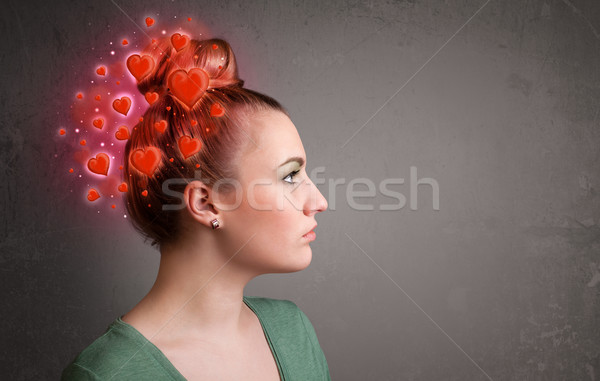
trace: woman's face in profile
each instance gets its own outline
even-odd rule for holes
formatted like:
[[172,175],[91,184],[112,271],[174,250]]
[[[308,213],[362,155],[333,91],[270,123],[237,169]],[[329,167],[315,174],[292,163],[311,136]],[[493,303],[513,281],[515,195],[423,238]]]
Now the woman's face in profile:
[[303,145],[295,126],[286,115],[278,111],[265,111],[254,116],[250,121],[250,128],[246,131],[250,140],[240,155],[237,167],[241,189],[237,196],[239,207],[224,211],[225,228],[221,231],[226,235],[231,245],[230,249],[237,251],[243,246],[234,261],[262,272],[291,272],[303,270],[311,263],[312,252],[309,244],[310,240],[303,236],[316,225],[315,214],[328,208],[327,201],[308,177],[305,166],[306,157]]

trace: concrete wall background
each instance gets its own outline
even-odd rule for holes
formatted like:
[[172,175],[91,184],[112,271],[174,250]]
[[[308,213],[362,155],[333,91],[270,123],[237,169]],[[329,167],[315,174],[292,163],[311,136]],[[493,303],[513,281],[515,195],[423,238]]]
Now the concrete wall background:
[[[319,186],[332,208],[318,216],[319,227],[310,268],[298,273],[265,275],[252,281],[245,293],[294,300],[313,322],[334,380],[519,380],[598,379],[600,375],[600,125],[600,4],[589,0],[486,1],[254,1],[121,1],[101,3],[66,1],[58,3],[5,1],[2,12],[0,155],[0,260],[3,310],[1,372],[8,379],[56,379],[63,367],[119,314],[126,312],[145,294],[153,282],[159,254],[144,243],[124,219],[87,209],[79,196],[69,192],[68,159],[56,132],[82,71],[94,66],[99,51],[107,52],[107,42],[138,29],[116,5],[140,24],[146,16],[201,19],[212,36],[226,38],[234,48],[246,86],[273,96],[289,109],[306,148],[309,169],[324,166],[324,179],[345,179],[346,184],[330,190],[328,183]],[[395,201],[378,192],[373,211],[355,210],[344,199],[349,180],[366,176],[376,184],[387,178],[405,178],[406,183],[392,188],[409,198],[410,166],[422,177],[433,177],[440,186],[440,210],[433,210],[431,186],[419,185],[417,210],[381,211],[378,206]]]

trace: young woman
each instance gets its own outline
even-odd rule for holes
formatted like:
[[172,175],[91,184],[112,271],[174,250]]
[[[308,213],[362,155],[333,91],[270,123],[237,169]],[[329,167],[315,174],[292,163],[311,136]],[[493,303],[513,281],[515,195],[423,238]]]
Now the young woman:
[[141,55],[129,57],[127,66],[138,81],[138,88],[152,104],[132,131],[125,150],[124,174],[128,187],[126,199],[130,219],[141,233],[159,248],[161,256],[157,279],[148,294],[131,310],[111,323],[106,332],[81,352],[63,372],[62,380],[101,379],[208,380],[330,380],[328,366],[312,325],[306,315],[292,301],[243,295],[244,288],[251,279],[262,274],[300,271],[310,265],[312,254],[309,242],[315,238],[316,214],[327,209],[327,201],[307,176],[305,151],[297,131],[284,108],[273,98],[245,88],[239,78],[234,54],[229,44],[222,39],[176,41],[171,38],[154,42]]

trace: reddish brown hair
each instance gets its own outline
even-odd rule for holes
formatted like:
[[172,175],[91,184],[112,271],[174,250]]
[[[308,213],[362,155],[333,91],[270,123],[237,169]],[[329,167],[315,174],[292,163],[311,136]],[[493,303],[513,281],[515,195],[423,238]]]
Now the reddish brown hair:
[[[134,127],[125,148],[124,175],[129,187],[126,197],[126,207],[134,227],[154,246],[161,246],[175,241],[180,235],[179,212],[172,210],[164,210],[163,205],[181,205],[181,199],[163,193],[163,182],[169,179],[192,179],[199,169],[203,183],[212,187],[218,180],[226,178],[239,179],[237,171],[238,155],[248,141],[248,130],[251,126],[251,116],[257,112],[268,110],[276,110],[290,116],[283,106],[271,97],[243,87],[244,81],[239,78],[236,60],[230,45],[223,39],[191,40],[187,46],[179,52],[172,46],[169,38],[164,38],[148,46],[140,55],[151,55],[155,62],[154,71],[137,83],[139,91],[144,95],[148,92],[157,92],[160,98],[148,108],[140,122]],[[189,70],[194,67],[202,69],[208,73],[210,80],[208,89],[200,99],[191,109],[177,99],[167,87],[167,79],[170,73],[179,69]],[[130,154],[137,149],[146,149],[149,145],[161,149],[161,162],[152,176],[147,176],[133,167],[130,162]],[[178,148],[178,139],[184,135],[200,139],[203,145],[199,152],[185,159]],[[211,116],[210,107],[216,102],[223,106],[225,114],[219,117]],[[162,119],[168,122],[167,130],[163,133],[156,130],[154,124]],[[169,185],[169,189],[183,193],[188,180],[178,185]],[[219,192],[227,192],[229,188],[219,187]]]

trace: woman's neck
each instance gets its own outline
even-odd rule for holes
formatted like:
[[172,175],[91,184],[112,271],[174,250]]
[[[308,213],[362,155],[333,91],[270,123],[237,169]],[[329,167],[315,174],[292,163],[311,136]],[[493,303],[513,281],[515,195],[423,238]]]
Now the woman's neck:
[[156,281],[146,296],[128,313],[121,318],[136,328],[145,336],[166,336],[174,339],[196,337],[206,339],[214,338],[233,340],[243,335],[247,330],[251,312],[243,301],[243,292],[246,285],[255,275],[242,270],[232,261],[228,261],[229,257],[218,252],[217,245],[208,240],[204,242],[200,253],[200,245],[190,244],[161,249],[161,259]]

